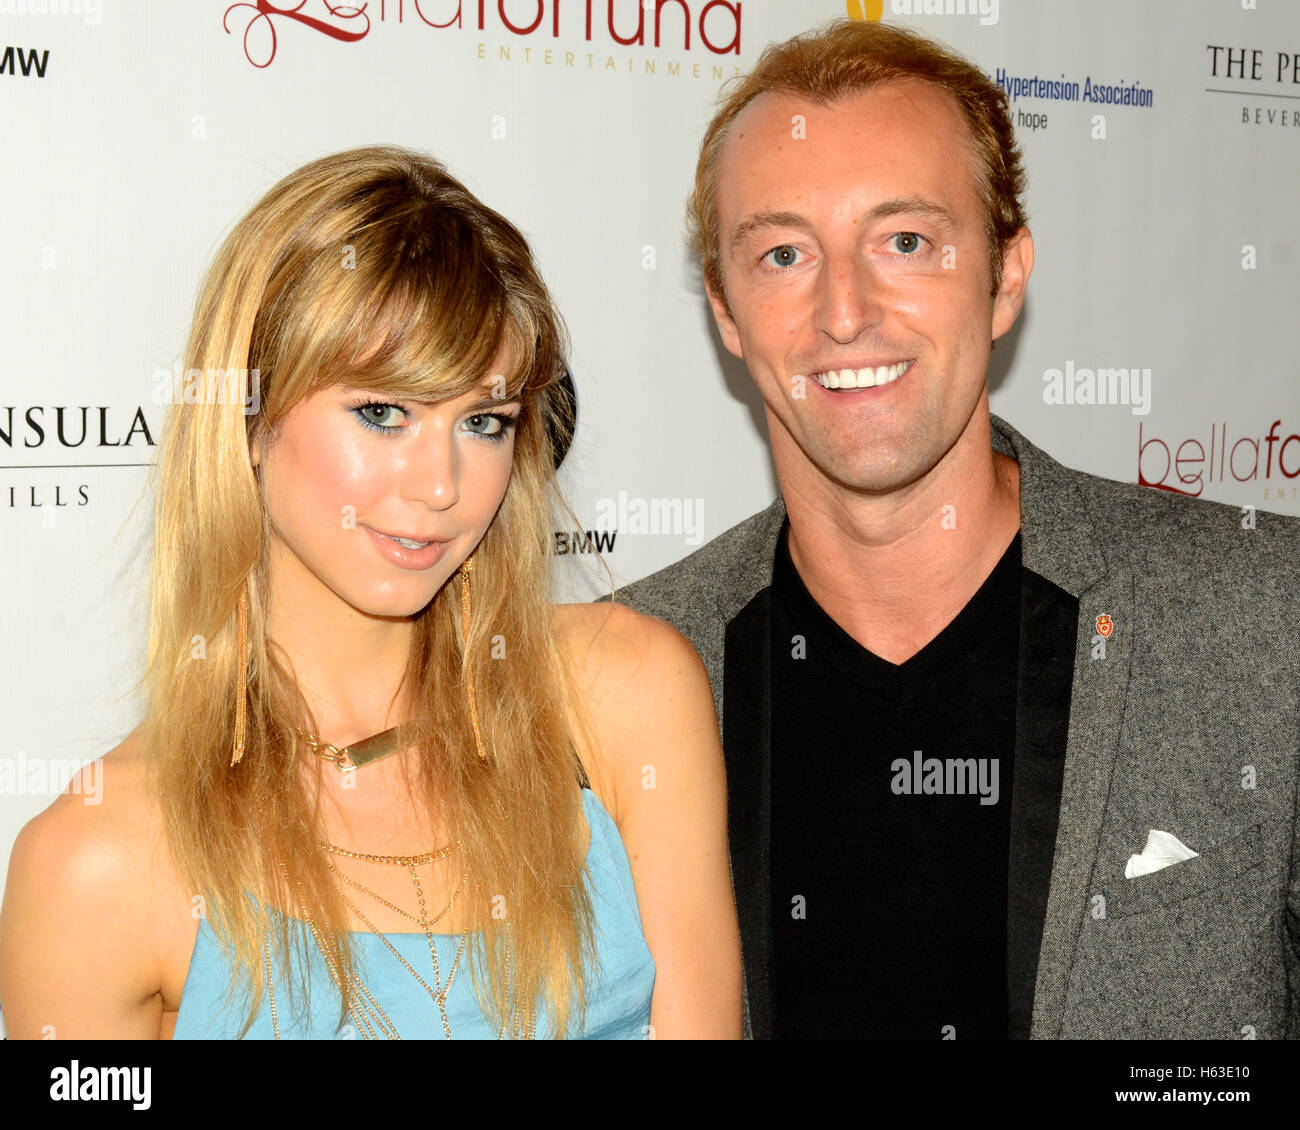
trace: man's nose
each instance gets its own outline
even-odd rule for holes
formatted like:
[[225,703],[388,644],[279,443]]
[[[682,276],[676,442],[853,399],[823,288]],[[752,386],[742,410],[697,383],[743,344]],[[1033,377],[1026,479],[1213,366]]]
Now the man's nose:
[[882,320],[884,308],[881,281],[859,252],[828,255],[817,283],[816,328],[843,345],[857,339],[864,331],[874,329]]

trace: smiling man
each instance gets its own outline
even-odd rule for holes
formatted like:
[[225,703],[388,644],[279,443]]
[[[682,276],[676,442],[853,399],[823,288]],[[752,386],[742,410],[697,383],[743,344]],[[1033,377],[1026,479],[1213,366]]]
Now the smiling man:
[[[681,562],[615,595],[676,625],[698,648],[710,673],[727,755],[732,869],[744,946],[747,1034],[758,1038],[1299,1037],[1300,917],[1300,883],[1293,869],[1300,686],[1300,604],[1294,600],[1300,523],[1105,480],[1062,467],[988,410],[989,351],[1019,316],[1035,257],[1021,202],[1024,178],[1005,97],[976,66],[905,28],[845,21],[771,47],[723,100],[703,140],[689,219],[721,341],[746,363],[764,401],[781,497]],[[1251,629],[1265,608],[1283,630]]]

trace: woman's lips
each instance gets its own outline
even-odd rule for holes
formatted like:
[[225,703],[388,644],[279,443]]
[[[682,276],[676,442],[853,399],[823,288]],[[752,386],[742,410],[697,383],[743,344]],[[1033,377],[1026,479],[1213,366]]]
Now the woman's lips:
[[413,571],[423,571],[429,569],[439,561],[450,542],[445,541],[434,541],[422,548],[411,548],[400,543],[393,537],[379,532],[368,526],[362,526],[384,558],[401,568]]

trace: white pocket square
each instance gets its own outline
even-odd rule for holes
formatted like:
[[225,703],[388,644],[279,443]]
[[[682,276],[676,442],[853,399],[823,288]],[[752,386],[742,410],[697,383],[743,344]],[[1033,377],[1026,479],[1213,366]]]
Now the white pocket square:
[[1185,846],[1174,836],[1166,832],[1151,829],[1145,847],[1141,854],[1129,856],[1125,870],[1125,878],[1129,879],[1154,872],[1175,863],[1195,858],[1198,854]]

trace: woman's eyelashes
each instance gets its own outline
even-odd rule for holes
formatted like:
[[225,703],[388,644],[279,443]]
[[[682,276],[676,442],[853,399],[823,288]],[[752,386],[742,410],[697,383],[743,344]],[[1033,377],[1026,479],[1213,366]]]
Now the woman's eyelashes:
[[495,413],[478,413],[467,418],[465,424],[486,423],[493,429],[488,431],[479,431],[472,427],[468,429],[471,433],[492,441],[499,442],[503,441],[517,422],[517,415],[493,412]]
[[[368,400],[348,407],[362,425],[370,430],[390,435],[400,432],[405,426],[397,417],[408,417],[408,411],[399,404],[380,400]],[[499,412],[473,413],[464,420],[465,431],[481,438],[498,442],[503,441],[517,422],[517,414]]]
[[384,422],[391,419],[388,413],[399,413],[405,416],[405,410],[396,404],[380,401],[364,401],[349,408],[364,426],[373,431],[391,433],[400,430],[401,424]]

